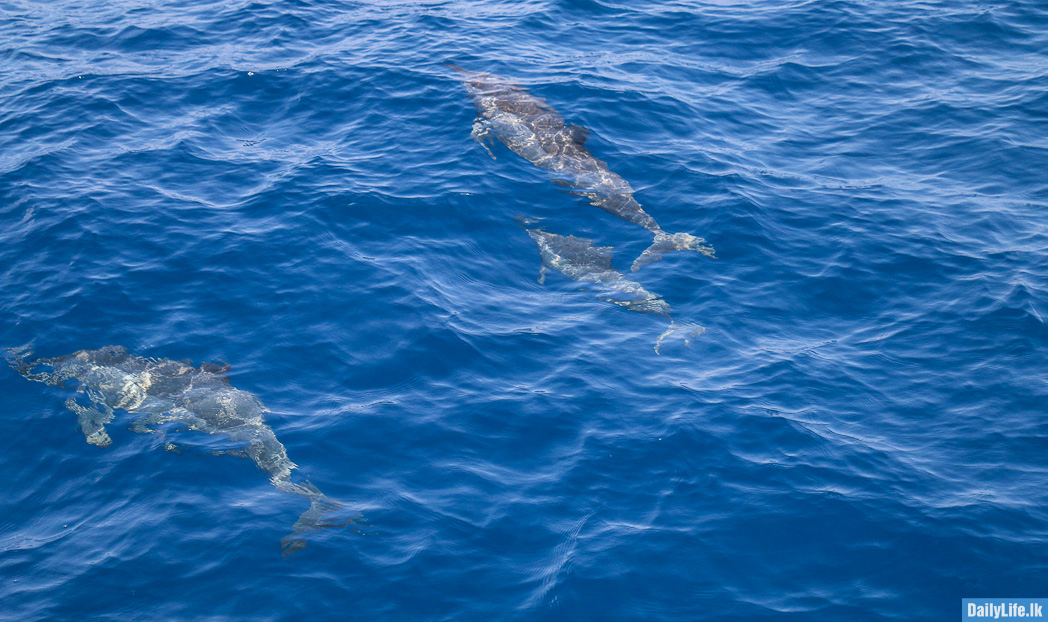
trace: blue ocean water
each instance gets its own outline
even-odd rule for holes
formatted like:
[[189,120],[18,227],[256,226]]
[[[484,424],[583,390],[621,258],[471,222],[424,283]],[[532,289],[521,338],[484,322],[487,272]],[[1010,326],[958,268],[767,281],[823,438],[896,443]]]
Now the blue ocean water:
[[[231,385],[258,396],[299,474],[367,520],[365,527],[317,531],[304,551],[283,558],[278,542],[307,504],[276,490],[247,459],[163,450],[166,436],[135,435],[118,412],[108,449],[88,445],[64,402],[72,390],[28,382],[6,366],[0,376],[0,620],[955,620],[963,597],[1048,597],[1048,10],[1039,2],[645,1],[93,2],[5,0],[0,15],[0,344],[54,356],[116,343],[141,356],[231,363]],[[476,112],[448,62],[507,77],[591,132],[586,147],[633,186],[636,198],[667,231],[700,234],[718,254],[674,253],[632,274],[629,266],[652,236],[550,183],[549,175],[497,143],[492,158],[469,135]],[[668,322],[607,303],[594,288],[553,272],[539,285],[539,253],[515,216],[614,248],[613,266],[672,304],[675,321],[708,329],[688,345],[675,333],[653,351]]]

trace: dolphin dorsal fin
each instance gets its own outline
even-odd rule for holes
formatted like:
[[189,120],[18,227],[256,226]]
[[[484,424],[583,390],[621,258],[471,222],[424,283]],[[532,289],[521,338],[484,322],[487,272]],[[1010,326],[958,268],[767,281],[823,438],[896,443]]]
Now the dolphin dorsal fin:
[[215,376],[228,384],[229,380],[228,375],[231,370],[231,365],[222,361],[217,362],[205,362],[201,364],[200,369],[201,371]]
[[589,130],[586,129],[578,125],[572,124],[568,126],[568,128],[572,141],[581,147],[585,142],[589,135]]

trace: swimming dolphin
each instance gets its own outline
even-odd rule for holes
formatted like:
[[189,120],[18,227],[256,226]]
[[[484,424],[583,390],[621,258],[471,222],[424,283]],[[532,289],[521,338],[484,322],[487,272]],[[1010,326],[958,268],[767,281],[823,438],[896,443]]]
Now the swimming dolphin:
[[671,320],[671,309],[668,303],[658,295],[646,290],[641,284],[631,280],[611,266],[613,247],[595,247],[592,240],[571,235],[564,236],[539,229],[524,227],[527,221],[517,219],[521,226],[538,246],[541,262],[538,283],[543,284],[550,268],[559,271],[571,280],[599,285],[606,293],[599,296],[601,300],[613,303],[633,311],[661,316]]
[[[519,216],[516,220],[538,246],[541,262],[538,283],[543,284],[550,269],[557,270],[571,280],[592,283],[601,287],[604,291],[598,298],[636,312],[660,316],[670,320],[670,326],[656,339],[655,350],[658,355],[663,340],[681,327],[672,318],[670,305],[660,296],[645,289],[641,284],[631,280],[611,266],[613,247],[595,247],[592,240],[571,235],[565,236],[525,226],[533,222]],[[690,345],[690,339],[701,334],[706,328],[692,325],[696,329],[686,337],[685,345]]]
[[[217,455],[232,455],[251,459],[279,491],[302,496],[310,502],[310,508],[293,524],[292,533],[281,540],[282,552],[287,555],[305,547],[304,533],[322,528],[345,526],[349,521],[324,520],[325,515],[341,507],[340,503],[325,496],[312,483],[292,483],[291,471],[296,468],[272,430],[263,420],[267,410],[256,395],[230,386],[228,377],[229,365],[206,362],[196,368],[191,362],[131,355],[123,346],[110,346],[95,350],[83,350],[59,357],[28,359],[32,352],[26,348],[8,350],[11,366],[27,379],[57,386],[72,381],[76,392],[85,396],[90,405],[85,406],[70,397],[64,405],[75,414],[88,443],[102,447],[108,447],[112,441],[104,426],[114,419],[116,409],[136,416],[129,428],[138,433],[157,433],[156,426],[168,423],[179,424],[187,429],[221,437],[231,444],[231,448],[213,451]],[[165,448],[180,454],[182,446],[167,442]]]
[[643,227],[653,234],[655,242],[634,261],[631,270],[635,271],[650,262],[660,260],[663,253],[678,250],[691,250],[713,257],[714,249],[706,244],[704,239],[687,233],[667,234],[633,197],[633,189],[624,179],[610,170],[607,164],[594,156],[584,145],[589,131],[576,125],[566,125],[563,118],[542,99],[535,96],[504,78],[487,73],[469,71],[451,63],[444,64],[463,76],[463,82],[478,112],[471,135],[495,158],[487,143],[493,135],[511,150],[537,166],[553,173],[555,183],[571,188],[579,195],[589,199],[592,204],[626,221]]

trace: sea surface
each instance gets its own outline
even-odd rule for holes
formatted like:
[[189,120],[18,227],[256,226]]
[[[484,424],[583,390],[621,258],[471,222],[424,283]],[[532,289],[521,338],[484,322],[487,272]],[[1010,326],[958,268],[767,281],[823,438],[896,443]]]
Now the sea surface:
[[[4,363],[0,379],[0,621],[553,621],[952,620],[966,597],[1048,597],[1048,8],[1042,1],[669,1],[70,1],[0,0],[0,347],[30,347],[46,358],[116,344],[139,356],[228,362],[232,386],[257,396],[297,471],[362,524],[310,533],[307,548],[283,557],[279,542],[308,503],[276,489],[248,459],[163,448],[193,434],[169,425],[153,436],[130,431],[131,415],[116,410],[110,448],[88,445],[65,401],[74,390],[27,381]],[[496,141],[489,154],[470,137],[475,111],[459,78],[444,62],[510,79],[589,132],[586,147],[631,185],[640,204],[667,231],[701,235],[717,257],[682,251],[630,273],[651,235],[549,182],[551,176]],[[670,321],[605,301],[600,288],[553,271],[539,284],[540,251],[517,220],[614,249],[613,267],[672,305],[675,330],[654,348]]]

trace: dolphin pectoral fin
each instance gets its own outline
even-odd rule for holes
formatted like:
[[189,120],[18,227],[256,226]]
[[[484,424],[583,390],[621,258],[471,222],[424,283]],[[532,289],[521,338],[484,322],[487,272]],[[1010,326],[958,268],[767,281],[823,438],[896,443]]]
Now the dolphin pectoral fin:
[[677,233],[673,234],[657,233],[653,242],[633,263],[631,270],[635,272],[645,265],[655,261],[661,260],[661,255],[668,252],[689,250],[698,252],[710,257],[715,257],[715,251],[711,246],[707,245],[705,239],[686,233]]
[[88,443],[104,448],[110,446],[112,442],[111,438],[105,430],[106,429],[100,427],[99,429],[89,434],[85,434],[85,438]]
[[88,443],[101,447],[107,447],[113,443],[104,426],[113,419],[113,412],[103,412],[95,408],[84,407],[77,403],[74,399],[70,398],[65,403],[65,407],[78,416],[78,422]]
[[497,160],[497,158],[489,146],[488,142],[492,143],[493,145],[493,141],[484,142],[484,140],[478,140],[477,142],[484,148],[487,153],[493,160]]
[[537,281],[540,285],[544,285],[549,269],[547,265],[541,265],[539,271],[539,275]]
[[494,141],[489,123],[480,117],[474,120],[471,133],[471,137],[484,148],[493,160],[497,159],[495,155],[489,147],[489,143],[493,145]]

